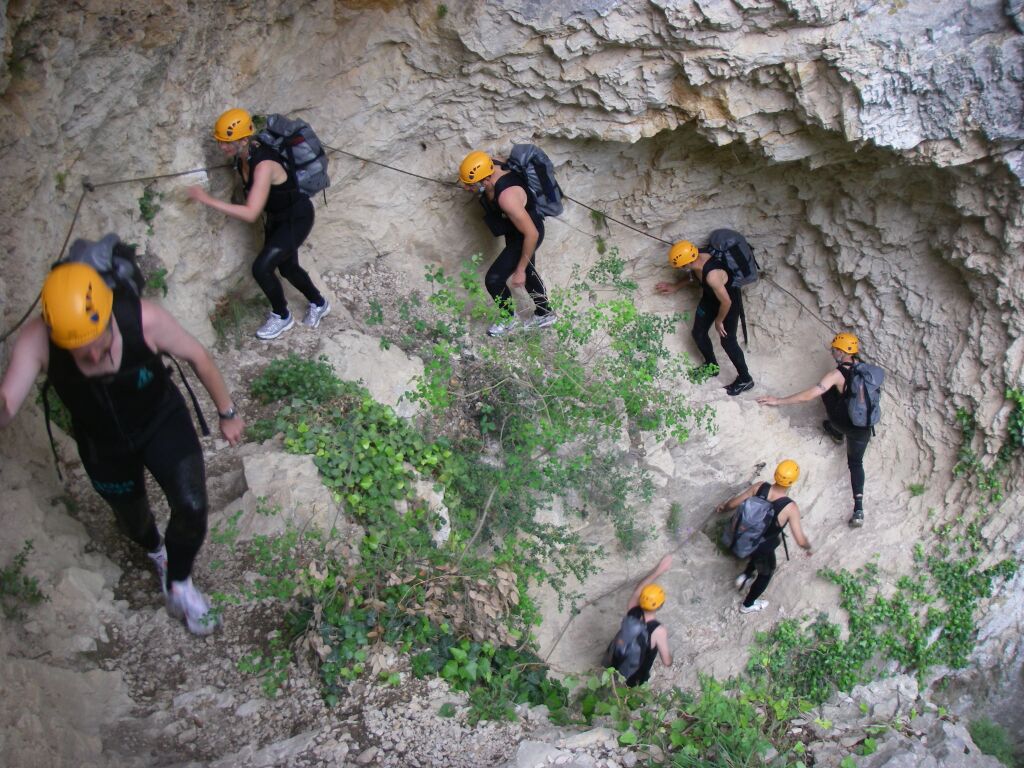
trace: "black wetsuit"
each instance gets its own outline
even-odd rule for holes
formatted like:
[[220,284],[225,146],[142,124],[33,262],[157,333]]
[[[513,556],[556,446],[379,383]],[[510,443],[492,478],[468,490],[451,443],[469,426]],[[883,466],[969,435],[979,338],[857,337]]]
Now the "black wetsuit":
[[[765,537],[763,541],[751,555],[745,570],[747,576],[752,577],[756,571],[757,577],[751,586],[743,603],[745,607],[750,607],[763,593],[769,584],[777,566],[775,551],[781,543],[781,539],[785,525],[779,526],[778,515],[793,501],[788,496],[784,496],[772,502],[773,519],[765,533]],[[771,483],[762,483],[756,494],[766,498]]]
[[[649,641],[639,667],[635,673],[625,680],[628,686],[633,687],[640,685],[648,681],[654,661],[658,654],[657,651]],[[648,639],[652,636],[654,631],[662,625],[657,619],[646,622]],[[644,619],[644,611],[638,605],[629,610],[627,614],[642,620]]]
[[149,552],[160,547],[160,535],[147,500],[143,469],[148,469],[165,493],[171,512],[165,536],[168,558],[168,580],[177,582],[190,576],[193,562],[205,537],[207,521],[207,500],[203,452],[182,396],[171,380],[164,361],[147,346],[143,336],[139,298],[125,291],[114,290],[113,314],[122,338],[122,359],[117,373],[87,377],[81,371],[69,352],[50,342],[47,377],[71,414],[73,432],[83,465],[96,491],[109,503],[125,533]]
[[489,200],[486,195],[481,195],[481,202],[485,210],[485,219],[495,235],[504,235],[506,244],[504,248],[489,268],[485,277],[485,286],[492,298],[501,305],[511,301],[511,292],[507,284],[508,279],[516,270],[522,255],[523,235],[501,210],[497,202],[502,192],[510,187],[518,186],[523,188],[527,196],[526,210],[538,232],[538,240],[526,270],[526,288],[536,305],[535,314],[544,316],[551,312],[544,285],[535,267],[536,253],[544,239],[545,231],[542,217],[537,211],[535,197],[522,177],[514,172],[508,172],[494,183],[494,201]]
[[701,278],[703,286],[702,295],[697,307],[691,334],[706,364],[718,364],[709,335],[720,307],[720,303],[712,287],[707,284],[707,276],[713,270],[723,270],[727,276],[725,287],[731,301],[730,309],[723,321],[727,334],[724,338],[715,332],[723,348],[735,368],[739,378],[744,380],[749,378],[749,373],[737,334],[742,308],[742,289],[732,286],[732,277],[721,258],[713,255],[704,265]]
[[862,503],[865,481],[865,473],[863,465],[863,457],[871,437],[871,427],[857,427],[850,422],[845,395],[845,391],[849,386],[852,363],[842,363],[836,366],[845,379],[844,392],[833,386],[821,396],[828,416],[828,420],[834,428],[846,436],[848,465],[850,472],[852,490],[857,508],[862,508]]
[[277,162],[287,171],[287,181],[277,185],[271,185],[264,210],[265,220],[265,244],[252,265],[252,274],[270,302],[275,313],[282,317],[288,316],[288,307],[281,283],[274,274],[276,270],[301,292],[309,302],[322,306],[325,299],[312,282],[308,274],[298,263],[298,250],[312,229],[314,221],[314,208],[309,198],[300,191],[294,173],[279,153],[271,147],[254,143],[249,156],[249,179],[242,174],[241,163],[237,164],[246,196],[250,193],[257,165],[266,160]]

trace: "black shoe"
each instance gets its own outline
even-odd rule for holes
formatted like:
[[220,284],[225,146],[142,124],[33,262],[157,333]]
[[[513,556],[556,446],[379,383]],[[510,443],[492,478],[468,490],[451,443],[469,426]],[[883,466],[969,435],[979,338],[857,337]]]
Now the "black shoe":
[[736,396],[753,388],[754,386],[754,380],[750,377],[745,378],[747,379],[738,378],[731,384],[724,388],[729,396]]
[[844,441],[844,434],[831,424],[829,420],[822,421],[822,428],[831,439],[837,444],[842,444]]
[[851,517],[848,523],[851,528],[861,528],[864,524],[864,510],[859,508],[855,508]]

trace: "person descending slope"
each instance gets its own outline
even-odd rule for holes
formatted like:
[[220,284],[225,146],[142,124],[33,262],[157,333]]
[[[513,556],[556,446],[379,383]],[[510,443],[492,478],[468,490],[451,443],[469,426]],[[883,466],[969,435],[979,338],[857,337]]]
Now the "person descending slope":
[[[8,368],[0,384],[0,428],[8,425],[27,397],[38,374],[44,372],[70,413],[73,435],[84,468],[96,491],[110,506],[124,532],[147,552],[156,568],[169,613],[184,620],[191,633],[209,635],[218,624],[205,597],[194,587],[191,577],[193,563],[206,535],[207,499],[203,453],[184,400],[172,381],[160,354],[170,354],[189,362],[218,409],[222,434],[232,446],[240,441],[245,424],[233,405],[227,386],[207,350],[162,308],[122,288],[111,289],[96,270],[84,263],[61,263],[48,274],[41,291],[42,315],[27,322],[15,341]],[[148,469],[167,496],[171,516],[163,538],[159,533],[146,494],[143,469]],[[101,245],[78,240],[72,247]]]
[[294,326],[281,283],[275,275],[275,269],[303,294],[309,303],[303,323],[314,329],[330,311],[330,305],[298,262],[298,249],[311,232],[314,221],[313,204],[300,187],[294,170],[278,151],[256,139],[252,118],[245,110],[236,108],[224,112],[215,123],[214,136],[222,153],[234,160],[247,198],[243,206],[216,199],[198,185],[186,190],[190,198],[234,218],[253,223],[264,213],[264,245],[252,265],[252,274],[270,302],[272,310],[267,320],[256,332],[257,337],[265,340],[274,339]]
[[[737,337],[737,331],[743,310],[741,289],[733,284],[737,281],[722,257],[701,251],[690,241],[678,241],[669,250],[669,262],[674,268],[689,270],[702,283],[702,295],[696,310],[691,334],[704,359],[705,365],[718,367],[718,363],[709,335],[712,326],[716,329],[721,345],[737,371],[737,378],[725,388],[728,395],[735,396],[753,388],[754,384]],[[674,283],[660,282],[654,287],[658,293],[666,294],[676,293],[682,284],[681,280]]]
[[863,500],[865,480],[863,458],[873,433],[873,427],[880,418],[879,398],[883,375],[880,368],[860,361],[858,357],[860,349],[858,337],[851,333],[838,333],[829,348],[836,368],[828,373],[814,386],[783,398],[768,396],[757,398],[760,405],[777,406],[806,402],[820,395],[828,417],[822,424],[823,429],[834,442],[841,444],[845,438],[847,446],[847,456],[853,496],[853,512],[849,522],[850,527],[861,527],[864,522]]
[[715,513],[737,510],[723,532],[723,541],[738,557],[749,558],[745,569],[735,580],[736,588],[741,591],[749,584],[750,588],[738,611],[744,614],[760,611],[768,607],[768,601],[759,599],[772,579],[777,564],[775,552],[784,537],[784,530],[788,523],[798,545],[811,555],[811,545],[802,530],[798,505],[786,494],[799,476],[799,467],[794,460],[784,460],[776,467],[773,483],[755,483],[744,491],[718,506]]
[[653,582],[670,569],[672,562],[671,555],[665,555],[651,572],[638,583],[632,594],[618,632],[607,648],[603,666],[615,668],[625,677],[628,686],[633,687],[648,682],[655,658],[659,657],[665,666],[672,666],[672,655],[669,647],[667,630],[656,618],[656,612],[663,605],[665,598],[664,588]]
[[[506,163],[497,165],[487,153],[475,151],[468,154],[460,165],[459,178],[464,189],[477,193],[485,212],[485,221],[495,236],[505,236],[505,246],[486,273],[484,286],[497,304],[512,313],[509,320],[491,325],[488,330],[489,336],[502,336],[519,328],[528,330],[548,327],[558,319],[549,305],[545,287],[536,268],[536,252],[544,238],[543,216],[538,210],[535,196],[525,178]],[[510,287],[525,287],[535,304],[534,316],[520,324],[516,317]]]

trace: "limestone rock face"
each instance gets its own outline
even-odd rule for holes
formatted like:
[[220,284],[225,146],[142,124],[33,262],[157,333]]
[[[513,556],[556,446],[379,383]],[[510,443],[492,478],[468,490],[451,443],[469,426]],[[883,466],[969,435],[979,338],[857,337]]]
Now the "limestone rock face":
[[[817,433],[814,404],[771,413],[742,398],[724,404],[710,385],[693,395],[719,408],[719,433],[649,450],[660,494],[648,512],[653,530],[673,500],[680,503],[687,535],[702,530],[711,496],[725,496],[781,455],[803,455],[809,529],[848,567],[881,550],[892,563],[910,563],[912,541],[927,524],[927,504],[951,519],[961,512],[964,486],[947,478],[957,451],[953,417],[960,406],[975,412],[981,431],[1000,432],[1009,416],[1002,394],[1024,376],[1024,13],[1020,0],[649,0],[507,0],[501,2],[400,3],[244,0],[224,4],[87,0],[72,9],[58,0],[3,2],[0,71],[0,337],[31,309],[40,281],[67,238],[100,236],[109,230],[138,245],[149,274],[166,269],[166,306],[205,343],[214,340],[209,314],[227,296],[259,295],[249,268],[263,241],[260,229],[188,201],[184,188],[195,183],[228,200],[237,182],[210,136],[213,121],[228,106],[302,115],[332,149],[330,188],[299,259],[319,281],[378,264],[402,276],[402,288],[422,287],[427,264],[455,274],[470,254],[498,252],[473,199],[452,184],[459,161],[472,148],[503,155],[515,140],[543,143],[571,200],[563,217],[549,220],[537,258],[550,286],[564,285],[573,265],[593,262],[595,234],[620,248],[645,308],[665,313],[692,308],[693,296],[655,297],[653,283],[669,278],[663,240],[702,239],[717,226],[741,230],[755,247],[766,277],[745,293],[756,394],[798,391],[827,371],[826,343],[839,329],[858,332],[868,358],[886,367],[885,426],[868,454],[874,517],[855,548],[843,539],[847,470]],[[103,640],[101,614],[109,608],[118,566],[85,549],[83,532],[16,492],[29,482],[7,465],[40,461],[11,448],[0,476],[11,489],[0,507],[11,545],[34,535],[50,566],[55,632],[48,649],[61,664]],[[725,630],[740,647],[758,628],[733,615],[707,622],[708,606],[731,598],[729,566],[703,541],[687,552],[686,568],[714,574],[718,587],[688,581],[676,592],[675,626],[688,628],[687,657],[715,674],[734,672],[735,648],[721,648]],[[423,364],[367,335],[327,324],[322,347],[343,376],[363,380],[378,399],[396,406]],[[330,508],[297,488],[316,475],[295,457],[251,454],[244,465],[250,491],[240,504],[258,524],[257,495],[291,509]],[[596,581],[612,597],[567,633],[584,655],[601,649],[621,610],[620,590],[643,566],[620,559]],[[1022,652],[1014,626],[995,622],[983,636],[978,697],[1019,676]],[[1019,478],[1011,478],[1001,507],[991,509],[985,536],[1009,552],[1020,542]],[[813,564],[791,564],[772,601],[801,609],[814,605]],[[84,731],[65,754],[87,765],[100,745]],[[597,224],[582,202],[648,234]],[[1003,615],[1020,616],[1020,583],[1000,598]],[[919,509],[905,496],[906,484],[932,478]],[[540,640],[551,643],[560,623],[546,623]],[[684,331],[676,348],[697,354]],[[958,744],[944,729],[934,739]]]

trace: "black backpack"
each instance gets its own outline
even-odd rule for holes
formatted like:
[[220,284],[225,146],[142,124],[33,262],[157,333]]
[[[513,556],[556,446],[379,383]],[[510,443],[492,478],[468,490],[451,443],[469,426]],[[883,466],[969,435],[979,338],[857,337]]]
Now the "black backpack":
[[290,119],[280,114],[272,114],[267,116],[266,126],[256,136],[260,142],[273,148],[286,159],[290,170],[294,173],[300,192],[310,197],[330,186],[330,180],[328,174],[328,158],[316,133],[308,123],[300,119]]
[[722,259],[732,278],[731,285],[737,288],[757,282],[759,266],[749,244],[743,236],[737,232],[727,229],[717,229],[710,234],[706,250],[713,256],[717,256]]
[[564,210],[562,190],[555,179],[553,163],[540,148],[532,144],[515,144],[506,163],[508,168],[522,176],[525,180],[536,201],[536,210],[542,216],[559,216]]
[[619,630],[607,648],[605,655],[604,666],[614,668],[628,680],[634,674],[639,670],[644,658],[650,647],[650,639],[646,623],[642,616],[638,617],[632,613],[628,613],[622,620]]

